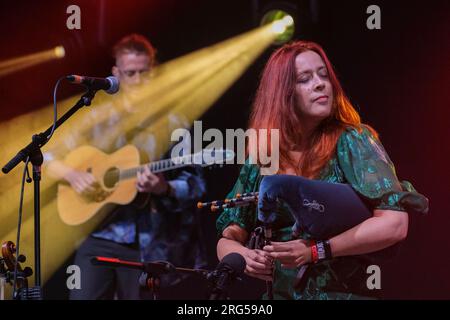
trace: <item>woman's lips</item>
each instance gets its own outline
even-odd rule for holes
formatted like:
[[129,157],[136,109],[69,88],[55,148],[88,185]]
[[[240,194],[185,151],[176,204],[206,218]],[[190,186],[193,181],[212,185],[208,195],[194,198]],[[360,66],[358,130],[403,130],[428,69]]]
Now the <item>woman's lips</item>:
[[320,97],[319,97],[315,99],[314,98],[314,102],[322,103],[326,103],[328,100],[328,96],[322,96]]

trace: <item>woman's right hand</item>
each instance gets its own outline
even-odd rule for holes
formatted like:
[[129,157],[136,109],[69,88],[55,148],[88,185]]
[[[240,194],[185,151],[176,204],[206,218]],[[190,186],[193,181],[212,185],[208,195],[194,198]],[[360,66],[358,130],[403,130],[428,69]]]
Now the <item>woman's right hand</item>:
[[87,194],[92,193],[100,186],[95,178],[91,173],[75,170],[69,170],[64,176],[64,178],[78,194]]
[[238,224],[232,223],[223,230],[222,237],[218,242],[217,247],[217,251],[219,260],[222,260],[224,256],[232,252],[240,253],[244,258],[246,262],[246,266],[245,273],[252,277],[268,281],[272,281],[273,267],[273,260],[269,255],[269,253],[262,250],[248,248],[243,244],[247,242],[249,236],[248,232]]
[[244,252],[243,256],[246,262],[246,266],[245,273],[250,276],[256,278],[267,281],[273,281],[273,260],[268,254],[268,253],[262,250],[254,249],[248,249]]

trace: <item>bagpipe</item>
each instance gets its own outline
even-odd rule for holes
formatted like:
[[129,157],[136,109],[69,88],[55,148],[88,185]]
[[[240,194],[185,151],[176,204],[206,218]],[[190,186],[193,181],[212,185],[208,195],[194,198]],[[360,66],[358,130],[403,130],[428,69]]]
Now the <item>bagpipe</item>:
[[[290,175],[271,175],[263,178],[259,187],[259,192],[237,194],[235,198],[202,203],[197,204],[199,208],[210,207],[211,212],[216,212],[231,208],[250,206],[256,206],[260,225],[253,231],[247,246],[251,249],[261,249],[271,241],[272,235],[272,224],[275,222],[280,205],[284,204],[288,209],[295,222],[292,228],[293,235],[297,236],[302,232],[306,232],[312,239],[325,240],[337,235],[361,223],[372,216],[372,211],[351,186],[347,184],[327,182],[307,179],[302,177]],[[267,294],[270,300],[273,297],[271,283],[267,282]],[[305,272],[306,266],[299,271],[300,277]]]
[[327,182],[307,179],[302,177],[290,175],[271,175],[263,178],[259,188],[259,192],[237,194],[235,198],[202,203],[197,204],[199,208],[204,208],[209,206],[211,211],[215,212],[230,208],[256,205],[258,210],[258,219],[263,226],[269,227],[275,221],[280,204],[284,203],[295,221],[292,231],[295,235],[303,231],[310,235],[314,239],[327,239],[348,230],[372,216],[372,211],[351,186],[347,184]]

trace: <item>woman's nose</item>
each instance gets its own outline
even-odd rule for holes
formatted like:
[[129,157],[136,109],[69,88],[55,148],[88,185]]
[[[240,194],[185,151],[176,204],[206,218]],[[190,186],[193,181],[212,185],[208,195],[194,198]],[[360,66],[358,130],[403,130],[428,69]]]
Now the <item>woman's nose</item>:
[[325,87],[325,82],[318,76],[315,77],[315,82],[314,86],[315,90],[322,91]]
[[317,84],[316,89],[322,91],[325,87],[325,83],[321,82],[322,83]]

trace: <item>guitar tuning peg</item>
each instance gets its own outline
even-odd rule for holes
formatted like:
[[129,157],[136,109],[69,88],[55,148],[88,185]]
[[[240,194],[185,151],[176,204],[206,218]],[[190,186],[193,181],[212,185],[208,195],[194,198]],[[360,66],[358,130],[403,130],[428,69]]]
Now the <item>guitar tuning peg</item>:
[[33,270],[29,267],[25,267],[23,271],[25,277],[29,277],[29,276],[33,275]]

